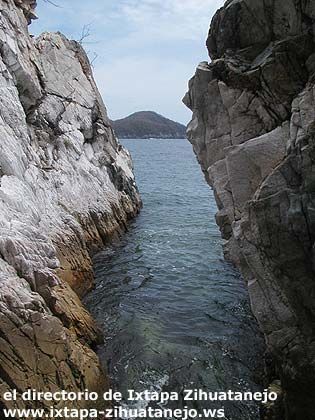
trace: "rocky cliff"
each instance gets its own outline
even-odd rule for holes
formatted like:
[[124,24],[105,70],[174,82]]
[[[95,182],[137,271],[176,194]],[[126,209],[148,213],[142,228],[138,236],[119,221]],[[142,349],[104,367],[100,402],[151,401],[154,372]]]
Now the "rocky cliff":
[[[0,145],[0,400],[4,391],[15,388],[20,392],[28,388],[51,391],[66,389],[76,391],[88,388],[92,390],[102,386],[103,377],[97,357],[91,348],[99,339],[98,329],[78,298],[91,288],[93,280],[90,252],[108,242],[118,232],[124,230],[128,219],[138,212],[140,202],[133,175],[129,153],[117,142],[108,119],[105,107],[94,82],[88,58],[79,44],[58,33],[45,33],[36,39],[28,34],[28,25],[35,16],[35,0],[0,0],[0,84],[1,88],[0,121],[1,140]],[[24,404],[1,400],[0,407]]]
[[184,101],[193,112],[193,117],[188,129],[188,135],[207,180],[214,190],[218,208],[217,221],[227,242],[225,252],[227,257],[238,265],[247,281],[253,310],[265,335],[267,344],[276,364],[275,380],[280,377],[285,397],[285,418],[292,420],[314,420],[315,358],[315,141],[315,4],[312,0],[230,0],[216,14],[212,21],[207,43],[211,61],[199,64]]

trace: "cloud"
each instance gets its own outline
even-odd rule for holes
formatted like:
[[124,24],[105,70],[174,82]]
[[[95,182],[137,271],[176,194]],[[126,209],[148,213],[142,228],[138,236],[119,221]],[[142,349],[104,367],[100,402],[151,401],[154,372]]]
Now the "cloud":
[[183,122],[187,122],[190,114],[180,102],[187,88],[188,79],[192,76],[196,65],[201,61],[208,59],[205,43],[210,21],[216,9],[223,5],[224,0],[93,0],[88,1],[84,0],[54,0],[61,4],[62,8],[56,8],[42,1],[39,2],[38,12],[40,19],[32,25],[31,30],[36,33],[46,30],[59,30],[69,37],[78,39],[85,24],[91,23],[91,34],[84,46],[93,56],[96,52],[99,58],[94,63],[96,79],[112,117],[118,118],[137,110],[154,110]]
[[133,24],[137,28],[137,32],[144,32],[148,35],[158,36],[161,39],[197,40],[206,35],[205,30],[208,28],[211,16],[215,10],[223,4],[223,0],[168,0],[164,1],[158,0],[127,0],[119,2],[119,6],[121,14],[128,22]]
[[[181,76],[185,71],[181,62],[173,60],[166,63],[154,58],[149,59],[129,57],[125,57],[111,62],[110,71],[107,65],[99,66],[95,71],[95,75],[102,92],[105,103],[110,104],[109,111],[109,115],[114,119],[130,114],[136,111],[145,110],[152,110],[165,115],[173,119],[188,122],[190,113],[181,102],[183,96],[187,89],[187,78]],[[180,116],[177,110],[181,109]],[[190,69],[186,69],[187,74]]]

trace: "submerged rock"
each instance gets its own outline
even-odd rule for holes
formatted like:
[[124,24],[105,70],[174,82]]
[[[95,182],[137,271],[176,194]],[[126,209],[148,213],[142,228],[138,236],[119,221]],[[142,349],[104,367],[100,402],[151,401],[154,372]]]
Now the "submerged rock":
[[130,155],[118,142],[114,135],[103,103],[94,81],[87,56],[78,43],[67,39],[59,33],[45,33],[36,39],[29,36],[28,23],[35,18],[35,2],[28,0],[0,0],[0,79],[1,93],[0,116],[1,148],[0,159],[0,392],[0,406],[23,406],[22,402],[8,402],[1,399],[4,391],[15,388],[20,392],[29,388],[51,391],[60,389],[81,390],[101,387],[104,380],[98,359],[90,346],[100,340],[98,329],[90,315],[81,304],[79,297],[86,293],[94,284],[90,252],[108,242],[116,233],[125,230],[127,220],[139,211],[140,200],[134,179]]
[[315,5],[312,1],[274,0],[230,0],[214,15],[207,42],[211,63],[200,63],[183,102],[193,111],[193,118],[188,127],[188,135],[206,178],[214,190],[218,207],[217,221],[227,242],[225,250],[226,257],[238,265],[247,281],[253,310],[265,335],[268,347],[276,362],[277,374],[281,379],[287,419],[304,420],[314,419],[313,408],[315,381],[315,337],[314,333],[315,307],[315,256],[314,251],[315,209],[315,113],[314,104],[315,48],[314,43]]

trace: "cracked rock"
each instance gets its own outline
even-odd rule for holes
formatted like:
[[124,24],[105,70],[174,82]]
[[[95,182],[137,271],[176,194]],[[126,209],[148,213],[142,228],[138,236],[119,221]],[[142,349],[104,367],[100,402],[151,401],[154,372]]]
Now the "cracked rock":
[[31,0],[0,0],[0,83],[1,93],[0,116],[0,165],[1,169],[0,194],[0,406],[23,408],[23,401],[9,402],[1,399],[5,391],[14,388],[20,393],[29,388],[54,392],[63,389],[77,391],[86,389],[97,390],[106,385],[106,380],[92,346],[101,339],[97,326],[79,299],[93,286],[93,274],[90,254],[125,229],[127,220],[138,213],[141,203],[134,179],[130,155],[118,142],[110,125],[105,107],[95,84],[87,57],[80,45],[58,33],[45,33],[36,39],[28,34],[28,25],[35,16],[36,2]]
[[314,55],[315,3],[308,0],[230,0],[217,12],[212,21],[207,43],[212,62],[199,64],[183,102],[194,112],[188,128],[188,135],[207,180],[214,191],[219,210],[217,220],[223,236],[226,240],[225,255],[239,267],[247,282],[253,311],[265,336],[267,344],[276,364],[276,380],[281,379],[286,420],[314,420],[313,393],[315,386],[315,337],[314,333],[315,309],[315,210],[315,114]]

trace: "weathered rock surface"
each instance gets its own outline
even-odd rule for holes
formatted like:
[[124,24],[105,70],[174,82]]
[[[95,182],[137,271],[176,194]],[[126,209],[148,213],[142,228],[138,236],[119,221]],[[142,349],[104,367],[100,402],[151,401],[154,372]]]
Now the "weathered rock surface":
[[269,349],[274,358],[284,392],[286,420],[314,420],[315,355],[315,178],[315,3],[309,0],[229,0],[216,14],[212,21],[207,44],[212,62],[199,64],[184,101],[193,112],[193,117],[188,129],[188,135],[207,180],[214,190],[219,210],[217,220],[226,241],[226,256],[239,266],[248,284],[253,310],[265,335]]
[[[1,92],[0,115],[0,385],[0,400],[4,391],[14,387],[20,392],[28,388],[47,390],[69,389],[74,391],[100,388],[104,381],[98,359],[90,346],[99,340],[99,333],[92,318],[82,305],[79,298],[91,288],[93,280],[90,252],[109,241],[118,232],[124,230],[128,219],[138,213],[140,201],[135,183],[129,153],[116,141],[105,108],[94,81],[88,59],[80,45],[58,33],[52,34],[45,33],[36,40],[28,35],[28,23],[35,18],[35,2],[30,0],[0,0],[0,86]],[[1,400],[0,407],[21,404]]]

